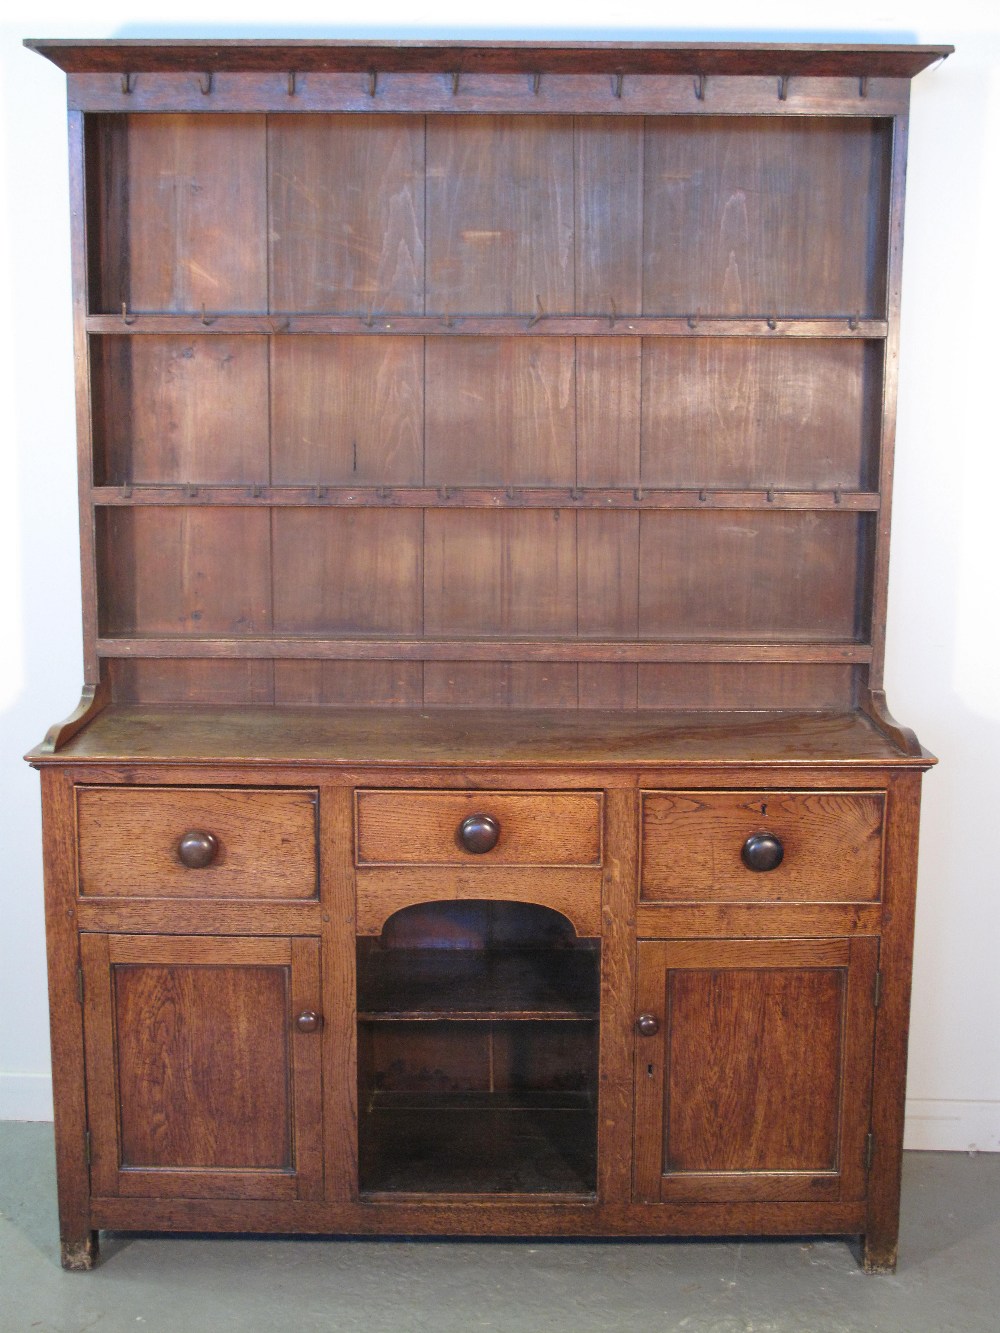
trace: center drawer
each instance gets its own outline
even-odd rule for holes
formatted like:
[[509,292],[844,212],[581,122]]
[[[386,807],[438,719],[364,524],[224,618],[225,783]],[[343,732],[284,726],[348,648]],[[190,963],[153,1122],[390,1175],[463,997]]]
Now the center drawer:
[[594,867],[601,864],[601,794],[596,792],[557,793],[361,790],[356,793],[357,866],[421,865]]
[[603,799],[601,791],[563,792],[357,790],[356,799],[357,928],[359,935],[378,935],[391,914],[422,902],[463,899],[530,902],[549,907],[567,917],[580,937],[600,936]]
[[317,794],[315,790],[179,787],[81,787],[76,788],[79,888],[84,896],[303,900],[317,896]]

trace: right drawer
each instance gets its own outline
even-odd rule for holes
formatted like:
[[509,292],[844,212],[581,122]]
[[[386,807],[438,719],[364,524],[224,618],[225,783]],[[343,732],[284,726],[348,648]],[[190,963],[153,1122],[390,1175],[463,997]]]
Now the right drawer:
[[878,902],[882,875],[885,793],[880,791],[707,791],[647,791],[642,794],[642,843],[641,900],[652,902]]

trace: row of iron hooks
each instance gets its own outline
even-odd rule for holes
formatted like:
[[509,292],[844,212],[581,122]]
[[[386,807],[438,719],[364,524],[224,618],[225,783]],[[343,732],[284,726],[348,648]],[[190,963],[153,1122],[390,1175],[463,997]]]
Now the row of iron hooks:
[[[553,494],[546,496],[545,505],[556,502],[556,492],[564,488],[570,502],[579,502],[586,498],[588,491],[577,486],[565,488],[555,487],[547,488],[507,486],[503,488],[505,498],[515,504],[521,490],[533,491],[544,489]],[[316,501],[328,500],[331,489],[348,491],[356,494],[372,489],[368,487],[331,487],[325,484],[317,484],[311,488]],[[419,488],[378,485],[374,489],[377,500],[386,502],[394,499],[396,489],[405,494]],[[435,488],[439,501],[446,502],[461,496],[463,488],[440,484]],[[192,483],[179,483],[186,499],[198,498],[201,489],[206,489],[210,499],[214,487],[202,488]],[[274,488],[253,482],[247,488],[247,495],[253,499],[267,499],[264,492]],[[632,489],[633,502],[641,503],[655,494],[656,488],[651,491],[640,486]],[[132,499],[134,492],[133,483],[122,483],[119,488],[122,499]],[[697,494],[699,502],[705,504],[718,492],[702,487]],[[772,505],[780,492],[774,487],[766,487],[765,494],[767,502]],[[834,504],[841,505],[844,492],[839,487],[832,490]],[[463,489],[494,491],[501,488],[489,487],[467,487]],[[156,486],[152,489],[172,489],[169,485],[165,487]],[[603,493],[603,488],[593,488],[599,493]]]
[[[699,72],[694,78],[693,87],[695,98],[699,101],[705,101],[708,76]],[[138,75],[126,71],[121,76],[121,90],[124,95],[131,95],[135,88]],[[612,75],[611,91],[616,100],[623,97],[625,75],[622,71]],[[214,74],[210,70],[199,77],[199,86],[203,95],[208,96],[213,92]],[[777,93],[779,101],[786,101],[791,75],[778,76]],[[367,72],[369,96],[374,98],[377,92],[379,72],[373,69]],[[290,97],[298,93],[298,73],[293,70],[287,73],[287,90]],[[457,96],[460,90],[461,70],[451,72],[452,95]],[[532,92],[537,95],[541,92],[542,72],[538,71],[531,75]],[[858,76],[859,97],[867,98],[869,81],[868,76]]]
[[[620,315],[612,298],[610,314],[597,313],[582,315],[563,315],[546,312],[540,297],[536,293],[536,312],[526,318],[526,328],[530,330],[544,319],[606,319],[613,330],[618,323],[648,317],[642,316]],[[695,332],[703,322],[709,323],[716,319],[751,318],[756,317],[702,316],[700,312],[686,316],[687,327]],[[292,315],[279,317],[261,316],[270,320],[270,332],[276,334],[287,332],[291,329]],[[208,313],[203,302],[200,315],[193,315],[204,327],[210,327],[221,316]],[[463,319],[462,315],[457,318],[448,311],[438,317],[444,328],[452,329]],[[127,326],[132,326],[138,317],[129,311],[127,301],[121,302],[121,320]],[[366,315],[357,316],[367,329],[374,328],[377,316],[371,308]],[[861,322],[859,313],[844,317],[851,332],[858,331]],[[776,330],[780,321],[778,316],[763,317],[769,330]],[[651,318],[671,319],[684,316],[660,315]],[[388,316],[385,328],[391,328],[391,321],[396,316]],[[832,317],[829,322],[834,323],[838,317]]]

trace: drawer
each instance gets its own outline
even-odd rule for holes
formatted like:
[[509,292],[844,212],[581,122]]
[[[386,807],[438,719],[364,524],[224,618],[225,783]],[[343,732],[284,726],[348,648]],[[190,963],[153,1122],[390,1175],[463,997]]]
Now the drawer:
[[[590,867],[601,865],[602,794],[598,792],[550,793],[362,790],[356,793],[356,857],[358,866],[414,865],[483,868],[490,866]],[[466,823],[479,816],[493,822],[477,830]],[[479,834],[481,850],[471,850]],[[463,841],[463,825],[470,830],[465,836],[470,845]],[[495,830],[496,840],[488,847]]]
[[[359,790],[356,794],[357,934],[378,936],[391,914],[420,903],[448,900],[531,902],[548,907],[567,917],[580,937],[595,938],[601,934],[602,829],[603,801],[602,792],[497,792],[382,790]],[[476,820],[483,850],[471,851],[463,844],[462,825],[467,819],[485,816],[495,824],[495,831]]]
[[[880,899],[885,794],[881,792],[829,792],[674,791],[642,793],[641,900],[652,902],[874,902]],[[760,869],[749,865],[756,855]]]
[[315,790],[241,789],[162,787],[80,787],[76,788],[79,881],[81,895],[92,896],[175,898],[304,899],[317,897],[317,794]]

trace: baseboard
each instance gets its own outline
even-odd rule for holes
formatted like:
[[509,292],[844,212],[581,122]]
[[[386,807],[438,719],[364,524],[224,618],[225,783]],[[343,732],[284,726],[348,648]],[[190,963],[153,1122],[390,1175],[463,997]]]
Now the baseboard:
[[48,1074],[28,1074],[0,1073],[0,1120],[51,1121],[53,1116],[52,1081]]
[[904,1148],[915,1150],[982,1152],[1000,1152],[1000,1101],[909,1099],[906,1106]]
[[[910,1150],[999,1152],[1000,1148],[1000,1101],[912,1099],[907,1102],[904,1147]],[[0,1120],[51,1121],[53,1115],[51,1081],[48,1075],[10,1074],[0,1073]]]

